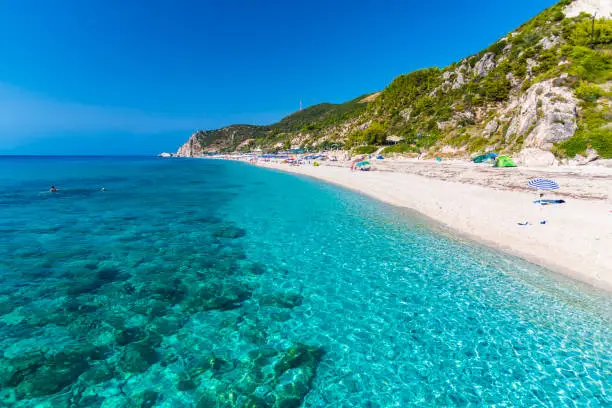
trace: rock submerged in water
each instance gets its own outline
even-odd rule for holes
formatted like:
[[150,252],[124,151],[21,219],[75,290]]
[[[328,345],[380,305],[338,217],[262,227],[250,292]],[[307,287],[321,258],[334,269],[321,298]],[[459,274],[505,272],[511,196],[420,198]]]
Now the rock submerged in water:
[[63,351],[50,355],[46,355],[40,352],[32,353],[9,360],[4,358],[0,362],[0,379],[2,387],[15,387],[15,395],[17,399],[29,397],[40,397],[57,393],[75,381],[78,377],[89,369],[91,362],[105,358],[106,350],[96,347],[88,346]]
[[274,368],[277,374],[279,385],[275,388],[276,400],[274,407],[299,407],[312,385],[318,365],[323,355],[323,349],[309,346],[299,343],[287,350]]
[[249,299],[252,295],[251,290],[243,285],[237,284],[225,283],[213,281],[195,290],[192,296],[187,299],[184,304],[188,311],[195,312],[213,310],[231,310],[241,307],[243,302]]
[[53,394],[60,391],[65,387],[69,385],[79,377],[84,372],[88,369],[89,365],[87,361],[83,360],[77,360],[69,363],[56,365],[52,363],[44,365],[31,374],[24,378],[19,384],[16,389],[18,398],[28,396],[38,397]]
[[237,227],[230,224],[225,224],[220,226],[213,232],[213,236],[217,238],[237,239],[246,235],[246,230],[242,228]]
[[146,371],[148,368],[159,360],[158,354],[150,344],[144,342],[142,343],[132,343],[127,345],[124,350],[119,365],[122,371],[130,373],[138,373]]
[[290,369],[300,367],[315,370],[319,362],[323,355],[323,351],[321,348],[309,346],[301,343],[298,343],[283,353],[280,361],[276,364],[274,368],[277,374],[280,375]]
[[154,407],[157,401],[159,394],[156,392],[151,390],[147,390],[142,393],[136,396],[136,406],[143,408],[150,408]]
[[323,355],[323,349],[299,343],[283,351],[268,347],[251,351],[241,359],[239,364],[228,375],[222,376],[216,376],[211,380],[205,380],[200,386],[201,390],[198,399],[197,408],[220,407],[268,407],[280,408],[299,407],[310,390],[315,376],[317,367]]
[[107,381],[111,379],[115,376],[114,367],[107,363],[101,363],[93,366],[80,377],[86,383],[92,384],[96,384]]
[[149,328],[151,331],[157,333],[162,336],[168,336],[178,332],[185,322],[180,318],[176,316],[164,316],[154,320]]
[[263,275],[267,270],[267,266],[261,263],[255,262],[252,263],[248,262],[240,266],[242,270],[242,271],[247,274],[256,275]]
[[302,304],[303,298],[299,293],[287,292],[289,293],[268,294],[264,295],[260,298],[259,303],[262,306],[274,306],[282,308],[293,308]]
[[139,328],[128,328],[120,331],[115,335],[115,340],[118,345],[123,346],[128,344],[134,342],[144,339],[146,336],[145,332]]

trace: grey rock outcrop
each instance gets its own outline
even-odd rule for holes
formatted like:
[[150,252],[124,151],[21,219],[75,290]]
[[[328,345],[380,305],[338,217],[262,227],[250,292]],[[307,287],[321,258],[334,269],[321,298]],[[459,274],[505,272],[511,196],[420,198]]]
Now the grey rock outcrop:
[[527,148],[520,151],[517,158],[518,164],[523,166],[530,167],[545,167],[552,166],[558,164],[558,163],[554,155],[549,151],[533,148]]
[[570,88],[562,86],[556,86],[554,78],[533,85],[516,101],[510,105],[508,110],[518,109],[506,133],[506,140],[515,135],[525,135],[524,148],[538,148],[548,150],[556,143],[564,141],[573,136],[577,128],[576,120],[577,116],[577,101]]
[[452,89],[457,89],[464,85],[466,82],[462,73],[460,71],[457,75],[455,80],[452,86]]
[[538,44],[542,47],[543,50],[547,50],[553,47],[559,43],[559,37],[555,36],[551,36],[549,37],[545,37],[540,40]]
[[590,148],[584,153],[586,153],[586,157],[582,155],[577,154],[574,158],[569,160],[569,164],[571,165],[575,165],[579,166],[586,165],[593,162],[598,161],[600,158],[598,152],[591,148]]
[[199,156],[203,154],[203,150],[200,144],[197,139],[197,133],[193,133],[186,143],[183,144],[178,150],[176,156],[181,157],[195,157]]
[[475,64],[474,68],[474,72],[478,75],[483,77],[487,75],[489,71],[495,67],[495,58],[496,54],[492,52],[489,52],[484,54],[480,60]]
[[454,117],[455,122],[471,122],[473,123],[475,119],[475,114],[469,110],[465,110],[461,112],[457,112]]
[[455,122],[451,121],[438,121],[437,120],[436,125],[439,130],[443,130],[448,127],[452,125]]
[[587,152],[587,156],[586,159],[587,163],[592,162],[599,159],[600,157],[599,153],[595,150],[591,148],[588,148],[586,154]]
[[533,72],[533,68],[537,66],[538,64],[539,63],[535,60],[531,58],[527,58],[526,61],[526,67],[528,75],[529,76],[531,77]]
[[512,87],[516,87],[521,84],[522,81],[520,77],[515,76],[514,74],[510,72],[506,76],[506,80],[507,78],[510,82]]
[[482,136],[486,138],[488,138],[495,132],[496,132],[499,127],[499,123],[495,120],[490,120],[492,121],[488,122],[483,131]]
[[600,167],[612,168],[612,159],[601,159],[594,161],[587,164],[590,165]]
[[404,120],[409,121],[411,116],[412,109],[410,108],[408,108],[401,111],[400,114]]
[[608,17],[612,14],[612,3],[608,0],[576,0],[571,3],[565,7],[564,14],[568,17],[574,17],[578,16],[581,12],[585,12],[589,14],[593,15],[597,12],[597,16]]

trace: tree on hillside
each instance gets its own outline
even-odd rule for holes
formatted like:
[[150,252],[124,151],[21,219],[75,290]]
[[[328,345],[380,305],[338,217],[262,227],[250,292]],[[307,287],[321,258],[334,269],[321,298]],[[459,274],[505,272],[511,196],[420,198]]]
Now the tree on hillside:
[[364,135],[364,140],[366,144],[373,145],[383,145],[386,141],[386,130],[384,126],[380,123],[374,122],[365,130]]

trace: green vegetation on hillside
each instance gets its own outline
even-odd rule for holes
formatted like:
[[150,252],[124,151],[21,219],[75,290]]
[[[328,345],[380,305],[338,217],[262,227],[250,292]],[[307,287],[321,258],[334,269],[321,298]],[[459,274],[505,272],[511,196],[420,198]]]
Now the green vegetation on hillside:
[[220,129],[208,131],[201,131],[197,133],[198,140],[201,146],[216,146],[218,151],[227,152],[235,151],[242,142],[249,139],[255,139],[247,145],[239,149],[243,151],[248,151],[257,147],[264,147],[268,150],[274,150],[276,145],[281,144],[283,149],[291,149],[291,139],[294,132],[305,132],[315,135],[323,129],[340,124],[363,113],[368,105],[362,100],[368,95],[364,95],[342,104],[323,103],[309,107],[285,117],[277,123],[267,126],[239,125],[233,125]]
[[347,139],[346,143],[347,147],[350,147],[364,145],[383,145],[386,141],[386,128],[381,124],[376,122],[371,124],[365,129],[358,129],[351,133]]
[[364,95],[342,104],[323,103],[309,107],[294,113],[284,118],[270,127],[274,129],[279,129],[284,132],[299,131],[314,131],[342,123],[360,114],[365,111],[367,104],[361,101],[368,95]]
[[390,146],[389,146],[383,149],[382,153],[384,154],[397,153],[403,154],[404,153],[414,153],[417,151],[416,148],[406,143],[401,143]]
[[375,152],[379,148],[376,146],[371,145],[368,145],[364,146],[360,146],[355,148],[351,150],[352,153],[357,155],[362,154],[371,154]]
[[[342,104],[322,103],[292,114],[269,126],[253,126],[241,125],[197,134],[200,144],[230,151],[240,146],[242,150],[262,149],[268,151],[290,148],[297,145],[311,149],[348,148],[356,152],[374,151],[385,144],[389,135],[402,137],[402,143],[384,148],[385,153],[435,153],[445,145],[462,155],[473,154],[492,149],[510,153],[519,151],[535,124],[531,125],[524,134],[508,133],[512,122],[521,108],[508,108],[509,101],[516,101],[536,83],[554,78],[556,86],[569,86],[580,101],[577,119],[578,129],[572,138],[554,147],[556,155],[572,157],[592,147],[603,157],[612,157],[611,100],[609,81],[612,81],[612,20],[603,18],[595,19],[586,14],[566,19],[562,9],[572,1],[563,0],[523,24],[514,31],[480,52],[442,69],[435,67],[425,68],[398,76],[380,93],[364,100],[365,95]],[[485,126],[493,121],[498,124],[484,134]],[[539,100],[538,119],[544,115]],[[252,139],[247,145],[242,142]]]
[[612,121],[612,113],[610,106],[612,99],[612,94],[605,91],[598,85],[612,80],[612,20],[608,19],[593,20],[590,16],[583,14],[569,23],[565,23],[563,34],[568,43],[560,49],[569,62],[568,73],[577,79],[573,84],[575,95],[581,100],[578,128],[574,136],[564,142],[557,144],[556,149],[557,154],[573,157],[577,154],[584,154],[588,148],[594,148],[603,158],[612,158],[612,130],[609,125]]

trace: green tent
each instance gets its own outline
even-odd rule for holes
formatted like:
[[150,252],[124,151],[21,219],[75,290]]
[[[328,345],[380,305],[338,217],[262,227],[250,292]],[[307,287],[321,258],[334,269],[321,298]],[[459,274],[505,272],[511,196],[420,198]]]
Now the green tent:
[[506,156],[498,156],[496,161],[494,167],[517,167],[516,165],[510,157]]

